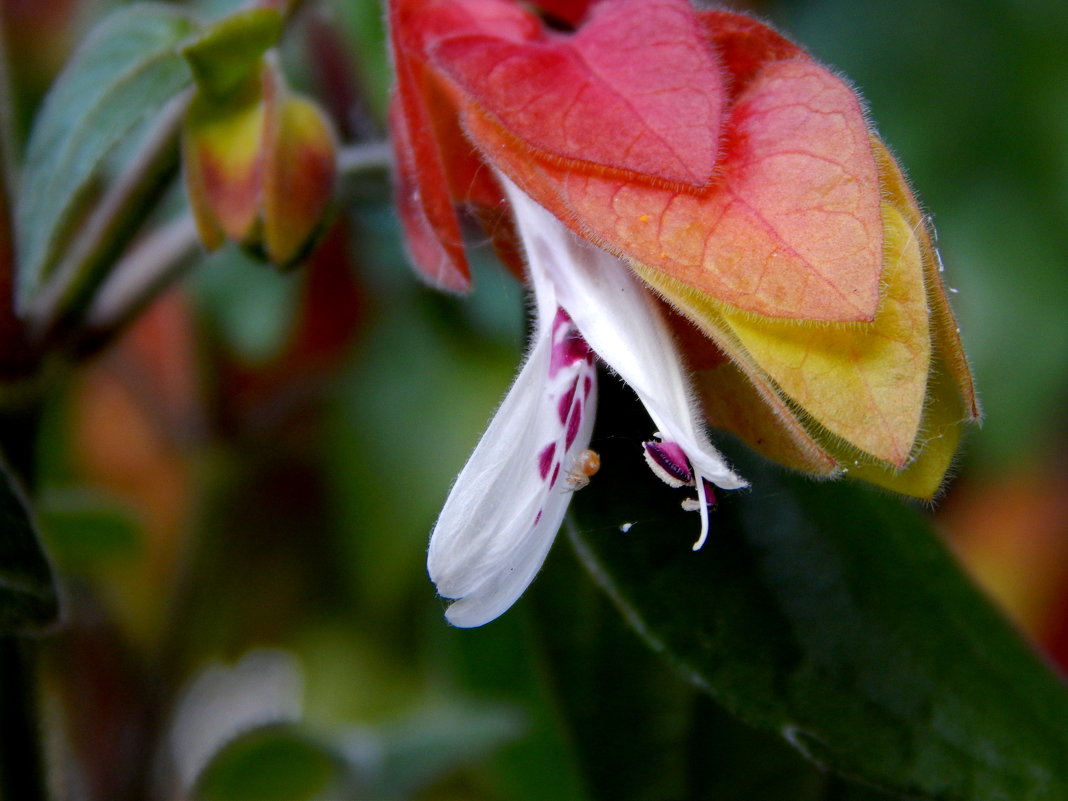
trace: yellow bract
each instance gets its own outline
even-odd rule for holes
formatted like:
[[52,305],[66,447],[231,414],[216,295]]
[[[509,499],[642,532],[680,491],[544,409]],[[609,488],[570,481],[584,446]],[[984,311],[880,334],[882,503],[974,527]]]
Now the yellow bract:
[[633,264],[639,274],[718,345],[731,362],[698,372],[697,381],[712,423],[734,431],[755,449],[783,464],[817,474],[845,473],[908,495],[929,498],[936,493],[959,442],[961,423],[979,418],[971,378],[938,273],[938,261],[918,210],[897,167],[880,142],[872,140],[884,192],[882,289],[876,318],[870,323],[826,323],[768,318],[738,310],[644,264]]
[[762,318],[724,309],[722,316],[726,324],[752,358],[794,403],[817,423],[855,447],[900,468],[907,462],[920,422],[930,357],[930,335],[917,238],[897,210],[884,206],[884,260],[882,297],[873,323],[825,324]]

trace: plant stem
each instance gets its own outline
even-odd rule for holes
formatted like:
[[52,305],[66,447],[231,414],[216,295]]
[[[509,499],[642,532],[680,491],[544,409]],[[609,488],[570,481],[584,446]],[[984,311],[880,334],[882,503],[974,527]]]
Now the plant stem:
[[374,141],[342,147],[338,154],[338,171],[343,175],[349,175],[373,169],[388,169],[392,163],[392,147],[388,141]]
[[[95,295],[85,316],[85,325],[89,332],[90,350],[122,328],[186,270],[199,250],[199,238],[191,216],[186,214],[156,228],[115,264]],[[338,170],[341,175],[348,176],[368,171],[388,169],[392,162],[392,149],[389,141],[375,141],[342,147],[338,155]]]
[[134,317],[182,272],[184,268],[200,250],[196,227],[191,216],[186,214],[156,229],[113,266],[111,273],[95,295],[86,316],[86,325],[92,331],[109,331],[119,328]]
[[[39,722],[36,647],[36,643],[32,638],[10,633],[0,634],[0,801],[48,801],[45,777],[45,763],[42,751],[42,730]],[[39,404],[33,401],[5,410],[0,416],[0,448],[8,469],[25,491],[33,491],[37,479],[35,453],[41,408]]]
[[0,798],[4,801],[45,801],[48,797],[44,775],[44,762],[41,750],[41,734],[38,723],[37,692],[33,642],[13,635],[0,636],[0,729],[3,733],[3,747],[0,751]]

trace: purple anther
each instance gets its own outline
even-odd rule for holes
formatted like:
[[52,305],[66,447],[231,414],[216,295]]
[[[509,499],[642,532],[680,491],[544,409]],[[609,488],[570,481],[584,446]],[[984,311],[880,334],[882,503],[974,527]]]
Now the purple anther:
[[643,443],[645,458],[650,467],[659,478],[672,487],[680,487],[694,484],[694,473],[688,459],[680,446],[673,442],[652,440]]

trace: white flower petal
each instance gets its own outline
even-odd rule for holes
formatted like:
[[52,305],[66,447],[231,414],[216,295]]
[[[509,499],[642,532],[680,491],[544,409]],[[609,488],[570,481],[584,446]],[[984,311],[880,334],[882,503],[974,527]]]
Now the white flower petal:
[[550,285],[557,294],[559,305],[566,309],[592,349],[635,390],[659,430],[661,437],[682,447],[697,474],[727,490],[747,486],[747,482],[732,471],[720,453],[709,442],[695,404],[689,382],[671,334],[650,292],[621,260],[572,233],[566,226],[503,176],[499,176],[515,213],[519,233],[527,251],[531,277],[537,292],[540,285]]
[[513,604],[539,571],[560,526],[572,494],[566,485],[566,476],[578,455],[588,446],[592,431],[596,401],[595,360],[568,316],[557,308],[551,285],[538,296],[538,332],[526,362],[451,491],[432,534],[428,554],[428,570],[441,596],[460,599],[447,610],[447,617],[455,626],[479,626],[499,616]]

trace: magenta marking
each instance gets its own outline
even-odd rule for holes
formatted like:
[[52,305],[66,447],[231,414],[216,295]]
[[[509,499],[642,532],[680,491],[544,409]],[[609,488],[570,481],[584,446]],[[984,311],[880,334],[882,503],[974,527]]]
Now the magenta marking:
[[558,413],[561,424],[566,423],[571,406],[573,400],[577,389],[578,379],[576,378],[569,389],[560,399],[558,406]]
[[550,481],[550,486],[555,486],[557,480],[559,475],[561,465],[558,461],[554,467],[552,477]]
[[536,515],[534,522],[534,526],[537,526],[542,516],[542,510],[539,509]]
[[590,394],[592,389],[593,383],[591,376],[587,375],[584,379],[584,397],[588,398]]
[[555,456],[556,448],[556,443],[551,443],[541,451],[538,459],[540,475],[543,480],[546,478]]
[[563,310],[559,309],[553,324],[553,340],[549,376],[554,377],[559,370],[573,365],[577,362],[586,359],[591,365],[594,357],[592,352],[571,320]]
[[554,335],[561,325],[569,324],[574,325],[569,315],[562,307],[558,307],[552,326],[552,328]]
[[565,450],[570,449],[577,435],[580,426],[582,415],[582,403],[577,403],[573,408],[567,424],[567,431],[565,443]]

